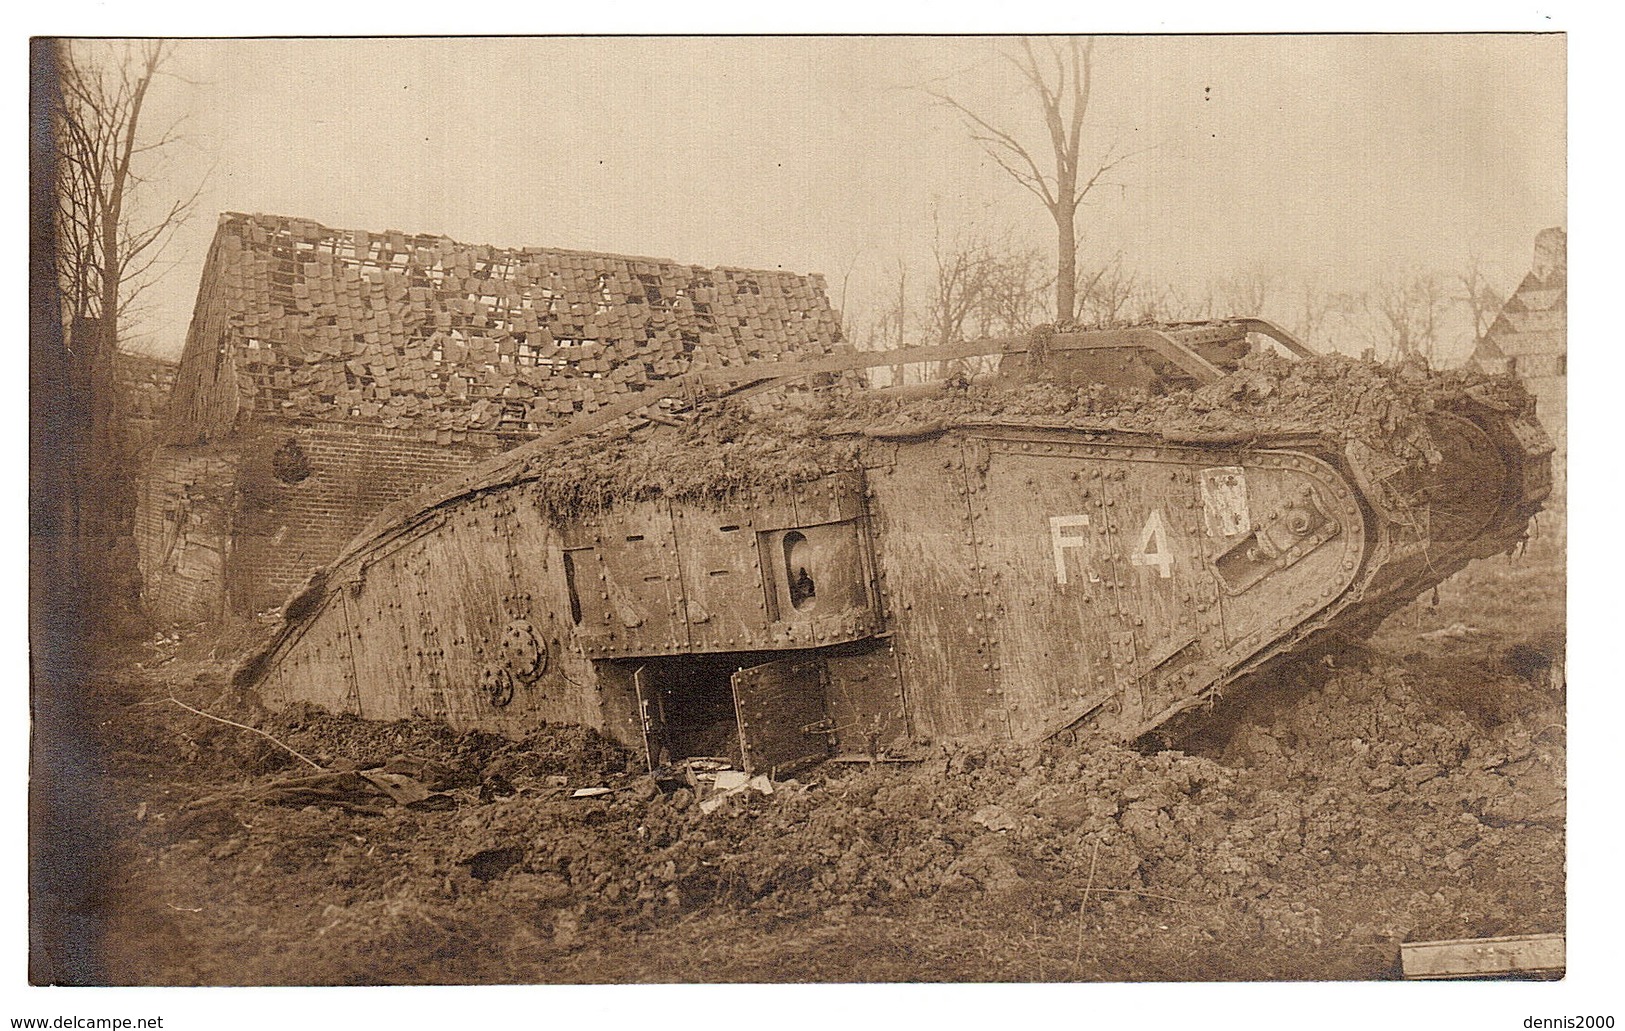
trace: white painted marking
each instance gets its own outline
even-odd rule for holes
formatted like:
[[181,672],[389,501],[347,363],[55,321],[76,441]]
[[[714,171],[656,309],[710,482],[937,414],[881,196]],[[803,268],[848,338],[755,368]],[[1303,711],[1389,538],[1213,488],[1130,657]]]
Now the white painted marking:
[[1068,583],[1066,564],[1066,549],[1080,547],[1087,543],[1087,535],[1075,535],[1064,533],[1065,530],[1090,526],[1089,516],[1085,514],[1054,516],[1049,518],[1052,546],[1056,572],[1056,582],[1062,586]]
[[1140,536],[1137,549],[1130,557],[1131,563],[1137,566],[1156,566],[1161,578],[1170,578],[1174,556],[1168,545],[1164,521],[1159,508],[1151,511]]

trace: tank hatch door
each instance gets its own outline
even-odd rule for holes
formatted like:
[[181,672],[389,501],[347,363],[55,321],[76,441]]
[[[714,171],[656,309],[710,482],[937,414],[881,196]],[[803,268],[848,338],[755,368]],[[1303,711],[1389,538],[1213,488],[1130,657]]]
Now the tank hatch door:
[[822,659],[784,659],[737,671],[731,679],[745,769],[750,774],[770,774],[822,761],[829,756],[832,726],[827,716],[825,690],[827,675]]
[[641,665],[634,673],[634,683],[648,766],[651,772],[668,763],[670,758],[666,740],[666,723],[662,693],[652,686],[648,668]]

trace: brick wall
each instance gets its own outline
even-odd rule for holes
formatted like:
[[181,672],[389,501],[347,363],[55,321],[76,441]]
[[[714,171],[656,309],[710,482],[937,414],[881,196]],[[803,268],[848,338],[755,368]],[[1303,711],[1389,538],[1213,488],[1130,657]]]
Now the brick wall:
[[157,449],[137,477],[134,531],[144,607],[150,616],[161,623],[203,621],[221,617],[225,603],[225,563],[229,552],[235,475],[233,455],[216,449],[169,447]]
[[125,421],[125,444],[128,456],[137,456],[154,441],[165,418],[176,375],[176,363],[122,352],[116,356],[115,368],[117,397],[120,412]]
[[240,407],[234,347],[230,346],[233,332],[221,293],[220,278],[220,247],[218,237],[208,256],[182,356],[175,377],[164,434],[168,443],[193,444],[220,437],[233,430]]
[[439,480],[462,472],[492,454],[495,448],[440,446],[404,432],[357,426],[261,425],[235,439],[240,458],[237,471],[234,545],[230,563],[230,608],[241,615],[277,607],[306,582],[311,571],[328,563],[383,507]]

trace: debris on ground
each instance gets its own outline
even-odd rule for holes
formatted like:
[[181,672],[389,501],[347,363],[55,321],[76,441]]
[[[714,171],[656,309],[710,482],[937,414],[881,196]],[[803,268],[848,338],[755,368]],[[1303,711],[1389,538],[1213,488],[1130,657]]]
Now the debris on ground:
[[[775,782],[712,759],[659,768],[583,727],[541,726],[519,741],[418,720],[381,724],[303,707],[265,713],[230,695],[223,665],[206,660],[124,671],[106,683],[105,757],[114,772],[108,822],[123,839],[110,896],[109,964],[119,982],[259,984],[692,980],[1316,979],[1390,977],[1400,943],[1551,933],[1564,930],[1566,757],[1562,690],[1544,671],[1561,665],[1561,572],[1495,560],[1445,582],[1440,609],[1423,603],[1396,614],[1370,645],[1233,692],[1189,740],[1132,746],[1085,738],[1035,749],[938,748],[913,765],[824,765]],[[164,704],[170,693],[276,740]]]
[[1461,622],[1457,622],[1440,629],[1418,634],[1417,637],[1422,640],[1442,640],[1446,639],[1457,640],[1480,635],[1484,631]]

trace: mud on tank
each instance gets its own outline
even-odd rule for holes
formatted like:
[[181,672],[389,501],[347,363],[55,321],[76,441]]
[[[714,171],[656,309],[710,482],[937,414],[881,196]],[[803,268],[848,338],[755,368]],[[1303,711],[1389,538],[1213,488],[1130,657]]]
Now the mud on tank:
[[[1079,332],[1044,331],[1000,349],[996,382],[923,393],[831,388],[787,395],[784,386],[869,365],[975,356],[933,348],[695,373],[681,388],[756,399],[691,402],[683,424],[624,431],[644,395],[389,509],[291,601],[276,640],[238,670],[237,682],[273,706],[301,701],[377,720],[424,716],[519,736],[541,721],[584,724],[647,753],[652,767],[683,756],[715,756],[769,774],[832,758],[909,758],[937,741],[1038,741],[1080,727],[1129,740],[1203,704],[1263,665],[1311,647],[1325,634],[1359,634],[1472,560],[1515,547],[1550,489],[1549,444],[1515,382],[1316,356],[1268,322],[1232,321]],[[586,434],[618,424],[608,444]],[[1253,343],[1273,338],[1293,359]]]

